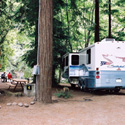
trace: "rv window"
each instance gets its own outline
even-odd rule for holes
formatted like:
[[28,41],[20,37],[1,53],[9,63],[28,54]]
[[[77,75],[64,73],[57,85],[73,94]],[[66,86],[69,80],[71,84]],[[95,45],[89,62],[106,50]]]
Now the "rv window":
[[87,64],[91,64],[91,49],[89,49],[88,51],[87,49],[88,60]]
[[68,55],[66,58],[66,66],[68,66]]
[[79,65],[79,55],[72,55],[72,65]]
[[63,68],[65,65],[65,58],[63,58]]

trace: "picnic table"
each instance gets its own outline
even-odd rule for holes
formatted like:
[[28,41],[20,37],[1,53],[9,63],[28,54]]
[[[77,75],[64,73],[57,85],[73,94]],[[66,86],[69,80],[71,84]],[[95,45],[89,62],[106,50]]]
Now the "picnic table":
[[16,90],[17,86],[23,87],[22,88],[23,91],[24,85],[28,83],[28,80],[24,79],[12,79],[12,81],[9,86],[9,90],[11,86],[14,86],[14,92]]

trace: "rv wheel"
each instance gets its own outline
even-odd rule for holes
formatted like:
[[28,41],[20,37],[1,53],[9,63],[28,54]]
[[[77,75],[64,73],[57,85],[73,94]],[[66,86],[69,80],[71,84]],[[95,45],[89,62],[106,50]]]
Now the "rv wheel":
[[78,86],[81,91],[83,87],[82,86],[80,81],[79,80]]
[[80,89],[83,90],[82,84],[81,86],[80,84]]
[[115,88],[114,93],[118,93],[120,90],[121,89],[116,89]]
[[75,84],[71,84],[71,87],[74,88],[77,86]]
[[85,86],[83,82],[83,85],[80,81],[79,83],[79,87],[81,91],[85,91]]

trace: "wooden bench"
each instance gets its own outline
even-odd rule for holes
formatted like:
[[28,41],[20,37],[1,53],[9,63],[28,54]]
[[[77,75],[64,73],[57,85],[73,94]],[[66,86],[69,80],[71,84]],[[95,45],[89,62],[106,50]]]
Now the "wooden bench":
[[11,83],[7,83],[5,84],[9,85],[8,91],[11,87],[15,87],[16,85],[15,83],[15,85]]

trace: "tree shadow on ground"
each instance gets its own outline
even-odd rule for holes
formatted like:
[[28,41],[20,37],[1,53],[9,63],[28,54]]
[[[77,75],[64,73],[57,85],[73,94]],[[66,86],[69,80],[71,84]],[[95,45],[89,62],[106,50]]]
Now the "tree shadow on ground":
[[[122,88],[119,92],[115,92],[106,90],[91,90],[81,91],[78,87],[74,87],[68,86],[69,89],[77,92],[81,92],[79,91],[86,93],[96,95],[102,96],[107,95],[125,95],[125,92],[122,91]],[[68,87],[66,86],[59,85],[58,84],[57,89],[63,89],[64,87]]]
[[115,92],[107,91],[99,90],[97,91],[90,91],[92,94],[97,95],[101,95],[99,96],[103,95],[101,96],[106,95],[125,95],[125,92],[119,91],[121,92]]

